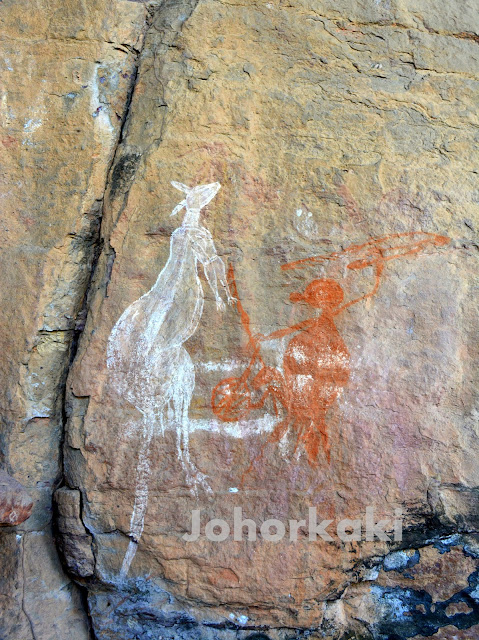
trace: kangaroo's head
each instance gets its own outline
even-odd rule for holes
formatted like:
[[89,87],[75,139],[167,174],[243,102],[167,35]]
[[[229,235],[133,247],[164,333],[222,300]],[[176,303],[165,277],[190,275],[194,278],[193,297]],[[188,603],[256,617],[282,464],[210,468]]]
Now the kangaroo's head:
[[187,210],[183,224],[197,224],[199,220],[200,210],[204,207],[211,201],[219,190],[221,186],[219,182],[201,185],[191,188],[179,182],[173,181],[170,183],[176,188],[186,194],[185,199],[175,207],[171,215],[176,215],[184,206]]

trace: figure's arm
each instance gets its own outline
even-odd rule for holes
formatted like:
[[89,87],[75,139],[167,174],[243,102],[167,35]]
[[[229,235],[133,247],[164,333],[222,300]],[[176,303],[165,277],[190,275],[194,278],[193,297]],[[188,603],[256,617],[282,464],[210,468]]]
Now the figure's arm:
[[375,263],[375,282],[373,288],[370,292],[350,301],[347,303],[339,307],[334,311],[333,315],[337,315],[343,311],[347,308],[354,305],[361,301],[365,300],[374,296],[378,290],[380,283],[381,276],[384,268],[384,261],[379,261]]
[[205,274],[210,287],[215,297],[218,310],[224,310],[224,303],[219,292],[218,281],[223,288],[226,294],[229,304],[232,304],[235,300],[231,294],[227,281],[225,265],[222,259],[217,255],[213,240],[210,233],[206,229],[202,229],[195,239],[193,247],[198,260],[202,263]]
[[[215,255],[206,262],[208,263],[203,263],[206,276],[211,286],[211,280],[214,280],[217,292],[217,282],[219,281],[227,297],[228,303],[231,304],[235,302],[235,298],[231,294],[227,279],[225,266],[223,261],[219,256]],[[215,289],[213,289],[214,293]]]
[[[450,242],[449,238],[435,234],[423,232],[406,232],[375,239],[369,242],[371,255],[368,258],[360,259],[349,264],[348,269],[357,270],[365,268],[369,266],[374,266],[375,270],[375,283],[372,291],[367,294],[349,302],[336,310],[334,315],[336,315],[348,307],[375,295],[379,287],[381,276],[386,262],[408,256],[415,255],[419,253],[428,246],[444,246]],[[386,241],[390,242],[394,238],[402,239],[406,237],[416,238],[413,242],[409,242],[390,247],[382,247],[380,243]],[[363,244],[360,248],[367,246]]]
[[262,341],[278,339],[285,337],[285,336],[302,330],[306,328],[316,321],[314,319],[307,319],[291,327],[287,327],[276,331],[266,336],[260,335],[256,337]]
[[[207,280],[212,291],[215,296],[217,306],[218,310],[223,311],[225,307],[224,303],[219,293],[218,286],[218,281],[219,279],[221,284],[221,278],[217,276],[221,275],[221,266],[223,267],[222,271],[225,271],[224,265],[222,261],[218,256],[214,256],[214,257],[202,263]],[[218,263],[222,263],[218,270]]]

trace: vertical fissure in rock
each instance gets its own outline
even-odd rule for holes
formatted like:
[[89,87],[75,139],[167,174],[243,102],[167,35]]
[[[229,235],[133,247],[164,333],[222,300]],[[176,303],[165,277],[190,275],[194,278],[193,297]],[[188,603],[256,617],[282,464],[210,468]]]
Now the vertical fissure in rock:
[[86,615],[88,626],[89,640],[98,640],[97,636],[95,633],[93,622],[90,612],[88,604],[88,591],[86,587],[79,587],[81,603]]
[[[62,431],[60,445],[61,476],[58,487],[69,486],[66,479],[63,449],[65,444],[66,427],[68,418],[66,403],[66,386],[69,373],[76,356],[81,338],[85,325],[98,266],[105,245],[102,233],[105,200],[104,195],[101,199],[97,200],[92,213],[95,219],[92,225],[92,233],[84,241],[90,245],[90,271],[84,289],[80,294],[82,298],[81,307],[76,319],[69,354],[69,360],[60,392],[62,411]],[[142,35],[142,43],[140,48],[136,53],[130,86],[128,90],[117,140],[107,169],[103,194],[108,190],[110,183],[110,175],[117,158],[118,149],[124,137],[125,130],[130,114],[133,96],[138,79],[138,70],[145,42],[145,36],[155,12],[149,9],[147,13]],[[87,619],[89,636],[91,640],[97,640],[88,604],[88,588],[83,584],[75,579],[80,595],[81,603]],[[83,523],[83,497],[80,491],[80,517]],[[111,267],[107,275],[108,279],[111,273]],[[93,545],[91,551],[94,555]],[[52,526],[55,528],[55,521]]]
[[21,559],[22,567],[22,610],[28,621],[31,631],[33,640],[37,640],[36,639],[33,623],[26,609],[25,604],[25,568],[24,563],[25,553],[24,546],[25,534],[23,534],[21,539],[22,549]]
[[[84,288],[80,294],[82,298],[81,307],[76,319],[69,354],[69,361],[60,392],[62,405],[61,472],[58,488],[65,487],[69,488],[63,454],[68,417],[67,406],[67,380],[78,351],[88,315],[91,302],[96,290],[95,283],[97,279],[101,279],[101,287],[105,296],[115,260],[115,250],[109,244],[108,235],[105,231],[104,225],[108,210],[109,203],[115,189],[115,174],[122,174],[124,169],[128,172],[129,166],[125,167],[125,162],[134,164],[130,171],[133,178],[142,154],[124,154],[122,147],[126,145],[128,126],[132,113],[132,108],[136,87],[139,81],[141,61],[147,38],[147,32],[161,13],[166,12],[165,21],[176,36],[197,5],[199,0],[185,2],[168,2],[160,7],[147,7],[147,14],[142,34],[141,45],[136,53],[130,86],[128,90],[118,135],[107,170],[102,199],[97,200],[92,214],[94,218],[89,236],[84,241],[89,244],[89,252],[90,272]],[[96,636],[88,604],[88,586],[76,578],[64,563],[65,568],[75,581],[80,591],[81,601],[88,621],[90,638],[95,640]],[[126,205],[133,180],[130,180],[123,191],[123,198],[117,212],[120,215]],[[94,537],[83,522],[84,508],[84,497],[80,489],[80,518],[86,531]],[[172,17],[172,11],[177,14],[177,19],[183,13],[180,23],[172,28],[171,24],[176,22]],[[94,544],[92,540],[92,553],[95,558]],[[163,125],[166,114],[163,115]],[[148,147],[152,143],[148,141]]]
[[[74,361],[77,353],[80,339],[84,329],[89,307],[92,289],[99,261],[104,248],[104,240],[102,236],[102,224],[104,217],[105,196],[97,202],[98,206],[97,227],[95,236],[92,240],[92,252],[90,273],[83,294],[83,299],[81,307],[76,319],[74,333],[70,350],[68,371],[67,376]],[[110,175],[116,161],[118,149],[122,141],[125,127],[129,117],[134,92],[138,77],[138,72],[141,56],[144,48],[146,32],[151,24],[152,14],[149,10],[143,30],[142,44],[136,55],[130,86],[128,91],[117,141],[113,150],[112,157],[107,170],[103,195],[108,190],[110,183]],[[65,383],[62,390],[63,394],[62,402],[63,410],[63,438],[64,438],[67,418],[65,405],[66,385]],[[63,478],[66,476],[63,469]]]

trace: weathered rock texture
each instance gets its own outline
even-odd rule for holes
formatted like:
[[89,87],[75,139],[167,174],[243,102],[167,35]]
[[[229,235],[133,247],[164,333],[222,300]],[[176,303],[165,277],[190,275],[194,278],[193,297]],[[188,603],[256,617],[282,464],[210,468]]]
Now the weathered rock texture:
[[106,178],[124,121],[149,14],[141,3],[94,1],[86,3],[63,1],[27,3],[7,0],[0,5],[2,85],[0,111],[0,147],[2,151],[0,236],[2,249],[1,330],[1,432],[0,463],[11,476],[23,484],[34,501],[32,517],[15,529],[9,528],[0,532],[2,549],[0,637],[10,640],[88,638],[87,615],[76,589],[61,568],[52,537],[52,491],[63,483],[62,452],[64,409],[64,386],[75,337],[83,326],[82,311],[87,288],[99,248],[99,229]]
[[[18,531],[3,536],[6,585],[1,591],[7,612],[4,635],[9,638],[87,637],[77,593],[59,569],[50,538],[51,491],[64,483],[57,497],[57,535],[66,568],[86,593],[93,631],[100,639],[168,638],[285,640],[295,638],[475,638],[479,629],[477,409],[477,200],[478,13],[473,2],[450,0],[440,8],[427,0],[254,1],[166,0],[160,3],[72,3],[43,6],[33,15],[16,3],[3,2],[5,73],[12,87],[2,100],[2,142],[6,150],[3,245],[5,250],[3,360],[3,459],[6,470],[28,488],[36,500],[33,515]],[[252,333],[266,335],[310,318],[318,312],[289,298],[320,276],[341,281],[348,300],[364,295],[374,280],[371,268],[352,274],[340,260],[284,271],[280,266],[299,259],[333,253],[378,237],[421,231],[448,237],[451,242],[386,263],[377,293],[336,317],[335,324],[348,355],[348,376],[326,415],[331,460],[321,448],[313,465],[293,423],[279,443],[268,438],[286,411],[275,417],[272,399],[235,422],[221,422],[211,409],[212,390],[225,378],[242,374],[252,354],[235,304],[219,312],[200,268],[206,300],[199,328],[185,346],[195,366],[196,382],[189,413],[191,459],[207,480],[195,488],[178,458],[174,415],[167,411],[164,435],[157,423],[149,450],[151,473],[144,531],[127,577],[119,576],[129,539],[142,430],[142,415],[111,387],[107,366],[107,340],[122,311],[150,289],[168,259],[171,235],[184,216],[168,217],[183,196],[169,184],[172,179],[192,185],[217,181],[223,186],[201,217],[226,265],[233,265],[239,299],[250,316]],[[213,517],[232,523],[234,506],[254,521],[301,519],[315,506],[321,519],[363,518],[367,506],[389,520],[397,507],[405,514],[403,542],[280,540],[184,542],[193,509],[202,509],[202,526]],[[280,369],[290,337],[261,343],[266,365]],[[46,629],[37,600],[47,597],[63,607],[55,633]],[[46,575],[41,588],[32,587],[34,559]],[[154,397],[157,381],[143,391]]]

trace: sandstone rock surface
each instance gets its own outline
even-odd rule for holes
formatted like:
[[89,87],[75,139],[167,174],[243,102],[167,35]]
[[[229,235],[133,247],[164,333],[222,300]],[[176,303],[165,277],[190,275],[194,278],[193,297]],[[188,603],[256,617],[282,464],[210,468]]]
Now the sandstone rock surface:
[[94,556],[91,548],[92,538],[83,524],[81,518],[81,499],[80,492],[63,487],[55,493],[54,498],[57,509],[56,525],[58,530],[58,548],[69,572],[78,578],[83,578],[93,575],[94,565]]
[[[478,574],[477,290],[478,248],[477,128],[479,25],[474,2],[450,0],[440,9],[428,0],[270,0],[166,0],[160,3],[115,2],[114,9],[99,2],[41,7],[40,16],[25,16],[16,3],[2,3],[13,88],[3,101],[2,145],[7,149],[5,246],[5,324],[2,372],[5,381],[3,455],[8,471],[37,497],[19,548],[14,533],[3,538],[14,579],[3,590],[8,613],[9,639],[50,638],[34,604],[23,610],[20,584],[31,585],[27,553],[36,550],[53,582],[42,582],[52,595],[73,589],[61,621],[71,620],[88,637],[77,594],[50,553],[51,495],[56,491],[56,536],[66,569],[84,591],[96,639],[290,640],[294,638],[473,638],[479,621]],[[109,351],[109,339],[123,313],[151,290],[166,264],[189,265],[191,246],[205,303],[187,340],[174,340],[192,318],[185,310],[198,281],[160,287],[154,306],[131,317],[153,323],[173,294],[177,310],[159,335],[131,325]],[[212,236],[186,229],[183,255],[173,251],[186,211],[170,214],[185,196],[170,181],[192,186],[219,182],[222,188],[201,212],[201,223]],[[194,510],[201,510],[201,531],[215,517],[232,525],[235,507],[256,523],[256,540],[184,541]],[[309,507],[332,523],[360,520],[362,540],[290,538],[290,520],[307,520]],[[392,540],[395,509],[402,512],[402,541],[364,539],[366,509],[372,507]],[[222,262],[235,300],[223,309],[210,282]],[[268,542],[260,525],[270,518],[285,524],[286,537]],[[116,366],[116,383],[107,359],[122,349],[135,357]],[[171,365],[169,377],[158,377],[153,349]],[[195,370],[192,398],[184,401],[190,380],[178,375]],[[226,303],[225,278],[217,271],[217,290]],[[242,378],[254,354],[253,343],[260,347],[249,378]]]
[[81,312],[98,248],[98,236],[106,177],[122,127],[148,14],[142,4],[127,2],[18,2],[7,0],[0,4],[1,87],[0,92],[0,147],[2,151],[0,232],[2,284],[0,290],[2,319],[0,377],[1,416],[0,465],[27,490],[34,502],[32,516],[14,530],[7,528],[1,532],[3,555],[0,637],[15,640],[72,638],[85,639],[89,636],[87,616],[78,591],[60,565],[52,535],[52,492],[63,483],[62,455],[64,387],[73,347],[83,322]]

